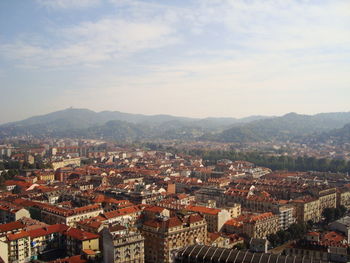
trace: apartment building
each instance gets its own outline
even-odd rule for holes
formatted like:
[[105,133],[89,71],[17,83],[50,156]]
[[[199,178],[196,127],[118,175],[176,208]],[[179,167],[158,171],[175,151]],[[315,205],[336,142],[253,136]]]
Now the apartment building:
[[270,212],[259,214],[244,214],[237,218],[229,220],[224,224],[223,231],[229,233],[244,234],[251,238],[265,238],[269,235],[276,232],[280,229],[279,216],[274,214]]
[[306,222],[310,220],[314,222],[319,222],[321,218],[320,200],[309,196],[300,199],[294,200],[292,202],[296,209],[296,218],[298,223],[301,223]]
[[178,250],[186,246],[194,244],[206,244],[207,240],[207,224],[204,218],[198,214],[189,214],[191,215],[177,216],[167,218],[148,221],[143,224],[142,229],[143,236],[145,237],[145,261],[148,262],[161,263],[166,262],[164,263],[172,262],[174,256]]
[[312,191],[315,197],[319,199],[320,207],[319,207],[321,215],[325,208],[336,208],[337,206],[337,193],[336,188],[327,188],[325,189],[316,189],[313,191]]
[[104,263],[120,263],[124,262],[133,263],[144,263],[144,239],[140,232],[133,229],[125,227],[118,225],[117,225],[102,229],[103,247]]
[[261,214],[252,216],[247,218],[243,220],[243,233],[252,238],[265,238],[269,235],[273,233],[276,233],[279,229],[279,218],[278,216],[271,213],[271,212]]
[[210,208],[202,206],[198,206],[190,205],[186,207],[187,212],[188,211],[195,212],[199,213],[204,216],[204,217],[207,222],[207,228],[209,232],[216,232],[220,231],[225,222],[231,219],[231,213],[228,211],[224,209]]
[[76,226],[76,223],[85,219],[95,217],[104,212],[100,204],[95,204],[93,205],[89,205],[77,208],[71,209],[64,208],[51,205],[46,205],[42,207],[41,212],[41,217],[42,221],[48,224],[65,224],[69,226]]
[[347,188],[341,188],[337,190],[337,207],[343,206],[347,208],[348,209],[350,209],[350,190]]
[[23,217],[27,217],[30,218],[30,214],[29,214],[28,210],[27,210],[21,206],[16,205],[12,203],[4,201],[0,201],[0,223],[2,224],[11,222],[16,221]]
[[0,238],[0,256],[4,261],[6,263],[20,263],[29,262],[31,258],[31,250],[30,237],[28,232],[23,230],[16,233],[11,233],[4,236]]

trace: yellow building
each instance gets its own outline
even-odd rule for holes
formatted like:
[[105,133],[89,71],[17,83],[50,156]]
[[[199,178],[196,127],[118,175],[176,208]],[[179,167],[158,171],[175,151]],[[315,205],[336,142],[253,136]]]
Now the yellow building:
[[224,224],[223,231],[229,233],[244,234],[251,238],[265,238],[269,235],[277,232],[280,228],[279,220],[279,216],[269,212],[265,213],[259,214],[244,214],[238,217],[239,218],[232,219],[228,221]]
[[199,213],[204,216],[204,217],[207,222],[207,228],[209,232],[216,232],[220,231],[225,222],[226,222],[231,219],[231,215],[230,212],[224,209],[210,208],[202,206],[198,206],[190,205],[186,207],[186,210],[193,212]]
[[76,228],[69,228],[68,230],[63,233],[66,237],[66,244],[67,254],[71,256],[80,254],[85,253],[91,256],[96,255],[96,256],[100,254],[99,245],[99,235],[81,230]]
[[347,208],[348,209],[350,209],[350,190],[348,188],[344,188],[342,189],[338,189],[337,196],[337,207],[343,206]]
[[46,205],[42,208],[41,215],[42,221],[48,224],[65,224],[69,226],[76,226],[76,223],[86,219],[95,217],[104,212],[100,204],[94,204],[72,209],[68,209],[51,205]]
[[265,238],[269,235],[275,233],[279,230],[279,216],[277,215],[272,214],[271,212],[261,214],[252,216],[253,217],[248,218],[243,221],[243,233],[247,235],[252,238]]
[[37,176],[38,180],[40,181],[51,182],[55,180],[55,175],[53,171],[51,172],[40,172]]
[[7,234],[7,236],[0,239],[0,247],[1,249],[0,254],[1,258],[6,262],[4,263],[22,263],[27,262],[29,261],[31,256],[30,237],[27,231],[21,231],[13,234]]
[[177,250],[188,245],[197,244],[207,244],[207,224],[204,218],[198,214],[191,214],[181,217],[176,216],[161,220],[162,219],[158,219],[145,222],[142,227],[142,232],[145,239],[145,261],[148,262],[160,263],[167,262],[165,263],[171,262]]
[[310,197],[306,197],[297,200],[293,200],[292,203],[295,206],[296,210],[296,218],[298,223],[301,223],[306,222],[310,220],[314,222],[319,222],[321,218],[321,214],[320,203],[319,199],[314,198]]
[[320,212],[322,215],[323,210],[326,208],[336,208],[337,204],[337,197],[336,188],[330,188],[328,189],[320,190],[317,192],[317,196],[319,200],[320,206]]
[[230,213],[231,218],[236,218],[240,216],[241,214],[241,204],[235,203],[233,205],[222,208],[225,209]]
[[118,225],[114,225],[116,226],[107,227],[102,230],[103,242],[103,253],[104,263],[122,263],[126,262],[131,263],[144,263],[144,239],[141,234],[141,233],[135,230]]

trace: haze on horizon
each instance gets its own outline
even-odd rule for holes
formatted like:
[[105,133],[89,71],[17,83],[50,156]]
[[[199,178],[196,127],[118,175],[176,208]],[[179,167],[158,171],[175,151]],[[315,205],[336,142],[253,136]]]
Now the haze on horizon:
[[5,0],[0,2],[0,89],[2,96],[0,107],[0,123],[18,120],[70,107],[90,109],[96,111],[108,110],[151,115],[158,114],[192,117],[243,117],[251,115],[282,115],[289,112],[304,114],[313,114],[321,112],[349,111],[350,81],[350,2],[346,0],[187,0],[44,0],[22,1]]

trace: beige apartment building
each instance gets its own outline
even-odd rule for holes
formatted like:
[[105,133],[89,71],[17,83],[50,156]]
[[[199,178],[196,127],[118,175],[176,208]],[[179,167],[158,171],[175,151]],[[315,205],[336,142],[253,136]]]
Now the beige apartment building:
[[316,196],[318,197],[320,205],[320,214],[322,214],[323,210],[326,208],[336,208],[337,204],[337,195],[336,188],[329,188],[327,189],[319,190],[316,192]]
[[26,217],[30,218],[30,214],[29,211],[22,207],[9,202],[3,201],[1,201],[0,204],[0,224],[8,223],[11,222],[16,221],[24,217]]
[[280,228],[279,216],[274,214],[270,212],[259,214],[244,214],[238,217],[239,218],[232,219],[228,221],[224,224],[223,231],[230,234],[234,233],[235,234],[244,234],[251,238],[265,238],[269,235],[277,232]]
[[41,217],[42,221],[48,224],[64,224],[75,227],[77,222],[90,218],[95,217],[104,212],[100,204],[93,204],[95,205],[90,205],[72,209],[67,209],[50,205],[43,207],[41,213]]
[[231,219],[231,215],[229,211],[222,209],[210,208],[202,206],[196,206],[190,205],[186,207],[186,210],[193,212],[196,212],[202,214],[207,222],[207,228],[209,232],[216,232],[220,231],[223,226],[227,221]]
[[252,216],[247,218],[248,219],[243,220],[243,233],[247,235],[252,238],[265,238],[269,235],[275,233],[279,230],[279,216],[277,215],[272,214],[271,212],[261,214]]
[[224,208],[220,208],[218,209],[223,209],[227,210],[230,214],[231,218],[236,218],[240,216],[241,214],[241,204],[235,203],[230,206],[225,206]]
[[12,234],[8,234],[0,238],[0,256],[5,263],[20,263],[29,262],[31,258],[31,252],[30,237],[27,231],[22,231]]
[[314,198],[310,197],[306,197],[304,198],[292,201],[292,203],[296,209],[296,218],[298,223],[301,223],[306,222],[310,220],[314,222],[319,222],[321,218],[321,214],[320,203],[319,199]]
[[135,230],[118,225],[117,225],[102,229],[103,245],[103,251],[104,263],[122,263],[126,262],[131,263],[144,263],[144,239],[140,232]]
[[343,206],[347,208],[348,209],[350,209],[350,190],[346,188],[341,188],[343,189],[338,189],[337,194],[337,207]]
[[189,215],[171,217],[163,220],[159,219],[148,221],[143,224],[142,231],[143,235],[145,238],[145,261],[155,263],[172,262],[175,255],[178,250],[186,246],[194,244],[207,244],[207,224],[204,218],[198,214],[191,214]]

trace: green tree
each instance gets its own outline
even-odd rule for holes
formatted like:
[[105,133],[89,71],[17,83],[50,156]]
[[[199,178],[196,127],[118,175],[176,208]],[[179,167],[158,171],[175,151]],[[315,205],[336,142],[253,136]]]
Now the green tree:
[[327,223],[331,222],[335,220],[335,209],[329,208],[325,208],[322,213],[322,215],[325,219],[326,224]]

